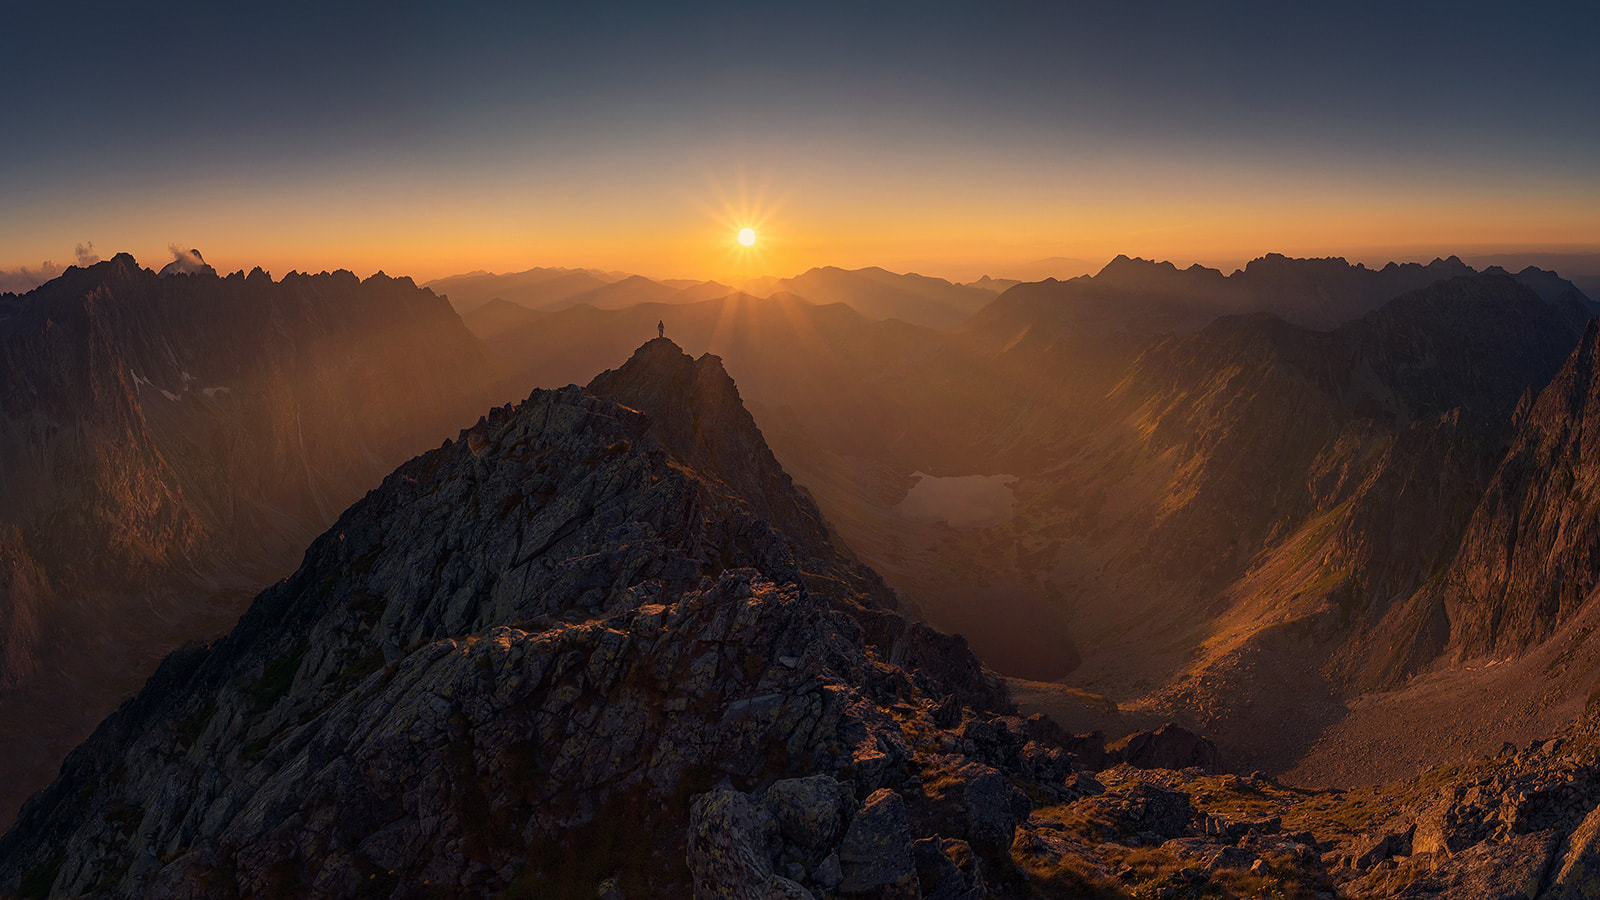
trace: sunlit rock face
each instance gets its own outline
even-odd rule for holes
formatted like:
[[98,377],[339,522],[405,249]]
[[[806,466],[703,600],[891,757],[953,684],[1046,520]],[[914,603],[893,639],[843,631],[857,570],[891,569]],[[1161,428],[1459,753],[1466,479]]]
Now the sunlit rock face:
[[229,627],[252,593],[291,570],[305,543],[397,463],[453,434],[486,404],[488,378],[478,345],[441,298],[381,274],[362,281],[347,272],[273,280],[260,270],[219,278],[209,272],[159,276],[123,254],[87,268],[77,268],[13,301],[0,326],[0,557],[0,731],[9,749],[0,762],[0,815],[8,820],[25,793],[44,786],[66,750],[148,675],[161,655],[191,638],[215,636]]
[[1530,393],[1517,413],[1518,431],[1465,532],[1461,549],[1436,595],[1455,625],[1451,646],[1462,656],[1515,655],[1554,634],[1592,606],[1591,596],[1600,570],[1600,535],[1596,479],[1600,476],[1600,434],[1595,433],[1600,413],[1600,327],[1592,320],[1583,338],[1554,379],[1536,398]]

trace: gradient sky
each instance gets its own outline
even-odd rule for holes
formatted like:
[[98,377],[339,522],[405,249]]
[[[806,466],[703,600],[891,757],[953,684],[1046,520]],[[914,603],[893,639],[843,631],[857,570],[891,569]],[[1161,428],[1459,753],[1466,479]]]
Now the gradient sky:
[[[161,265],[171,244],[199,247],[217,268],[385,270],[424,279],[475,269],[510,271],[538,265],[592,266],[673,278],[792,274],[812,265],[881,265],[965,278],[1052,256],[1101,262],[1118,252],[1189,262],[1245,259],[1268,251],[1361,258],[1507,248],[1600,249],[1600,9],[1593,4],[1008,3],[1004,2],[655,4],[586,3],[119,3],[0,0],[0,108],[9,119],[0,143],[0,269],[70,263],[77,243]],[[733,235],[744,224],[761,232],[755,251],[738,252]]]

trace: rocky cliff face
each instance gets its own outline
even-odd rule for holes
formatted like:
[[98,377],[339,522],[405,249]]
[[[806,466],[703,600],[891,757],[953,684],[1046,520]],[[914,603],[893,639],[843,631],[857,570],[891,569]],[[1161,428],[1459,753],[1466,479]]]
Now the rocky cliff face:
[[1600,327],[1591,321],[1581,342],[1549,385],[1519,411],[1517,435],[1473,515],[1456,558],[1439,593],[1452,623],[1452,644],[1462,655],[1515,654],[1555,633],[1587,601],[1600,575],[1600,497],[1595,484],[1600,467],[1600,443],[1595,412],[1600,411]]
[[[1318,525],[1342,534],[1348,550],[1362,557],[1395,546],[1383,536],[1407,532],[1431,548],[1415,559],[1360,563],[1367,577],[1428,571],[1422,559],[1439,557],[1435,534],[1458,535],[1462,523],[1408,521],[1400,528],[1384,518],[1465,514],[1455,494],[1475,495],[1511,433],[1510,418],[1520,395],[1549,381],[1580,333],[1581,323],[1504,275],[1447,281],[1396,299],[1379,310],[1331,332],[1314,332],[1263,315],[1224,318],[1191,337],[1168,342],[1145,353],[1109,400],[1118,417],[1063,475],[1074,496],[1098,494],[1107,498],[1095,525],[1117,550],[1119,565],[1147,570],[1159,580],[1215,591],[1320,516],[1336,516]],[[1461,485],[1442,478],[1436,491],[1406,473],[1419,463],[1461,473]],[[1069,480],[1080,465],[1090,478],[1080,485]]]
[[[125,254],[88,268],[75,268],[11,303],[0,325],[0,516],[0,731],[14,751],[5,755],[0,814],[8,818],[24,792],[41,787],[65,750],[150,672],[159,656],[188,639],[221,633],[253,592],[290,569],[304,543],[395,464],[453,432],[485,404],[489,379],[479,348],[442,299],[380,274],[361,282],[348,272],[272,280],[261,270],[219,278],[205,270],[156,275]],[[56,672],[48,684],[34,677],[45,667]],[[64,681],[75,703],[59,702]]]

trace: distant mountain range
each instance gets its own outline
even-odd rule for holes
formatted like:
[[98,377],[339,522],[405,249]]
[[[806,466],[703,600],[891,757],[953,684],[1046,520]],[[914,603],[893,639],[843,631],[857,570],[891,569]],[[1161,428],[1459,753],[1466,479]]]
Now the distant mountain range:
[[602,309],[619,308],[646,302],[692,302],[732,293],[734,289],[714,282],[677,281],[656,281],[636,275],[590,269],[535,268],[526,271],[501,275],[478,272],[435,280],[423,286],[449,298],[459,313],[468,314],[493,301],[498,300],[535,310],[556,310],[578,305],[586,305]]
[[72,268],[43,286],[0,305],[0,592],[0,765],[0,815],[9,816],[26,793],[44,784],[62,754],[146,676],[155,660],[185,640],[213,636],[229,625],[251,593],[288,572],[306,542],[397,463],[448,436],[490,399],[495,370],[485,365],[477,343],[443,301],[406,280],[377,275],[362,282],[347,272],[273,280],[260,270],[219,278],[195,256],[194,275],[173,267],[160,276],[121,254],[87,268]]
[[[654,281],[641,276],[585,270],[539,269],[504,275],[476,273],[437,280],[424,285],[449,298],[460,314],[469,315],[496,299],[537,311],[553,311],[580,305],[603,309],[617,309],[640,303],[692,303],[735,294],[735,289],[713,281]],[[879,268],[850,270],[829,267],[813,269],[792,279],[766,278],[746,284],[743,292],[763,297],[781,293],[793,293],[817,304],[846,303],[870,319],[892,319],[939,328],[954,327],[1014,282],[986,278],[971,285],[960,285],[936,278],[891,273]]]

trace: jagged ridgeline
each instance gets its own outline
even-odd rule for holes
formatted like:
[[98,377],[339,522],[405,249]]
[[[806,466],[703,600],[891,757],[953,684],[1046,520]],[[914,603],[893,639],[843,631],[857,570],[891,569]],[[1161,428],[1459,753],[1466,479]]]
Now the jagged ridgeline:
[[9,822],[23,798],[49,781],[64,754],[149,675],[162,655],[186,641],[225,632],[255,593],[292,571],[306,544],[394,467],[473,421],[494,397],[482,349],[442,297],[381,273],[363,280],[346,271],[273,279],[261,270],[219,277],[192,252],[157,274],[124,254],[86,268],[75,267],[29,293],[0,302],[0,744],[0,821]]
[[[613,874],[641,897],[684,885],[690,796],[722,784],[756,790],[789,775],[823,773],[856,780],[847,791],[868,792],[910,777],[911,742],[940,706],[946,723],[959,723],[962,704],[1004,713],[1003,692],[959,641],[902,620],[877,576],[836,552],[814,507],[779,469],[714,356],[692,361],[668,341],[656,341],[593,386],[647,412],[577,389],[535,393],[519,406],[498,408],[457,439],[402,466],[313,543],[297,573],[262,594],[226,639],[171,655],[150,682],[68,759],[57,782],[29,802],[0,846],[0,893],[115,896],[486,895],[513,888],[590,895]],[[869,878],[847,864],[841,878]]]

